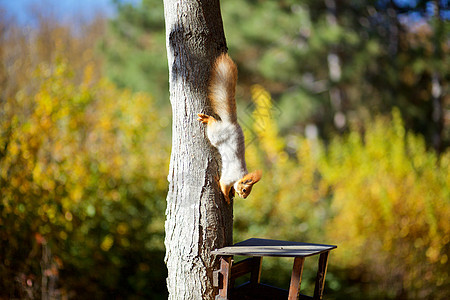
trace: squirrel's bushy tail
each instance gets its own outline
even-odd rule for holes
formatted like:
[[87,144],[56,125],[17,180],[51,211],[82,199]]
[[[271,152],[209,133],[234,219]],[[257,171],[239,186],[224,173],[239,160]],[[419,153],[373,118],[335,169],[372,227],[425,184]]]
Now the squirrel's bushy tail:
[[213,110],[224,121],[229,121],[233,122],[237,120],[235,96],[235,90],[237,79],[237,67],[230,57],[225,53],[217,58],[213,66],[209,86],[209,96]]

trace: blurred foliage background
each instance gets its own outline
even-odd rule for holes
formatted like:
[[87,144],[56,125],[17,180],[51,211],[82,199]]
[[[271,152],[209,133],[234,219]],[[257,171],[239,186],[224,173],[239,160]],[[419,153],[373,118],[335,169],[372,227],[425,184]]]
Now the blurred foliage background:
[[[230,54],[239,66],[238,100],[240,122],[246,134],[248,168],[263,168],[263,181],[247,200],[235,199],[235,241],[258,237],[336,244],[339,248],[331,253],[325,296],[330,299],[448,299],[450,295],[449,263],[450,243],[450,165],[449,30],[449,9],[447,1],[349,1],[325,0],[245,1],[223,0],[221,6]],[[0,299],[165,299],[164,232],[166,181],[170,151],[170,112],[162,1],[143,0],[134,5],[113,1],[118,13],[110,18],[99,16],[92,20],[75,23],[62,22],[42,9],[33,11],[37,20],[33,26],[21,26],[3,8],[0,12]],[[283,259],[266,259],[261,280],[287,288],[292,261]],[[305,267],[303,286],[311,291],[315,266],[313,262]]]

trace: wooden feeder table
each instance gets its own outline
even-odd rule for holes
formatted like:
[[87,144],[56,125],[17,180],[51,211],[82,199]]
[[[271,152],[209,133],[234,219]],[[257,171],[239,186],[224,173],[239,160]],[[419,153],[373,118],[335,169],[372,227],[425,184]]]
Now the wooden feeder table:
[[[219,292],[215,300],[236,299],[234,300],[257,299],[287,299],[291,300],[296,299],[322,299],[328,260],[329,252],[338,246],[330,245],[294,242],[253,238],[236,244],[232,246],[226,247],[212,251],[212,254],[217,255],[220,260],[220,269],[214,272],[214,286],[219,288]],[[262,259],[263,256],[280,257],[294,257],[294,261],[289,291],[260,283]],[[319,255],[318,269],[315,283],[314,296],[312,297],[300,294],[300,287],[304,261],[305,257]],[[234,287],[234,283],[236,279],[250,272],[250,281],[238,287]],[[233,264],[233,255],[246,256],[251,257],[235,264]]]

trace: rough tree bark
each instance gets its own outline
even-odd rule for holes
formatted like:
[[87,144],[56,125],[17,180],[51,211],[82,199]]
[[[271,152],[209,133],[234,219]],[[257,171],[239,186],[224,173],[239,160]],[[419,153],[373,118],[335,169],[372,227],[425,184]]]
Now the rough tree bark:
[[164,6],[166,29],[166,43],[169,66],[170,94],[173,115],[172,136],[172,151],[168,178],[169,186],[167,202],[165,230],[166,262],[168,270],[167,285],[170,299],[213,299],[215,292],[211,282],[215,261],[210,251],[232,243],[232,221],[233,216],[232,205],[227,205],[220,192],[218,182],[220,167],[220,156],[208,141],[204,128],[196,119],[199,112],[212,113],[207,96],[207,86],[212,62],[221,53],[227,50],[218,0],[183,1],[171,0],[164,0]]

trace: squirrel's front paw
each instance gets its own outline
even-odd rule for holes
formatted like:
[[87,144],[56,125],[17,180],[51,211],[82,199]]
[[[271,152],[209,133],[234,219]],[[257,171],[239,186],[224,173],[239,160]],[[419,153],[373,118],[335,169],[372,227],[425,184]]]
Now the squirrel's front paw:
[[215,118],[212,117],[202,113],[198,113],[198,118],[196,119],[204,124],[207,124]]

